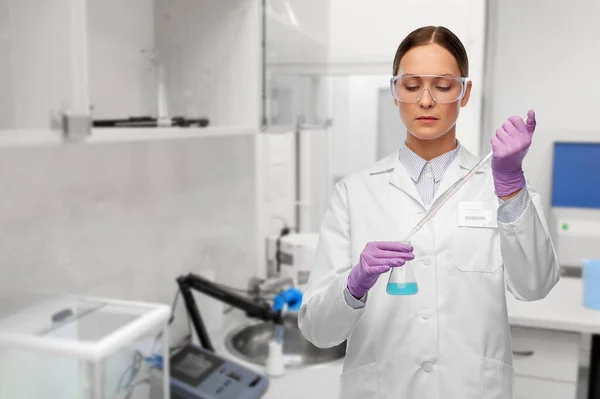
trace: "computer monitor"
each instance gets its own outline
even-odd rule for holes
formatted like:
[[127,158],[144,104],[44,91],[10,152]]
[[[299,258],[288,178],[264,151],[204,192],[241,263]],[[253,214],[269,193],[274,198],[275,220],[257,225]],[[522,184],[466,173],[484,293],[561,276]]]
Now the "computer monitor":
[[580,267],[583,259],[600,259],[600,203],[600,143],[584,142],[555,142],[554,147],[552,174],[552,186],[551,233],[554,239],[559,261],[562,266],[573,266]]
[[552,174],[552,207],[600,209],[600,143],[580,142],[555,142],[554,147]]

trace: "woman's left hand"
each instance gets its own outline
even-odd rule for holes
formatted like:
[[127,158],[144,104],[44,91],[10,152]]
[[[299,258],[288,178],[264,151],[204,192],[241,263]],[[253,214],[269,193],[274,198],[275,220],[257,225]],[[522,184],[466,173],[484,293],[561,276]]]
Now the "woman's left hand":
[[494,180],[496,195],[501,197],[510,195],[524,188],[526,184],[522,168],[522,162],[531,144],[536,125],[535,114],[534,110],[529,110],[526,124],[520,117],[516,116],[510,118],[496,131],[496,135],[491,140],[493,154],[492,159],[492,172]]

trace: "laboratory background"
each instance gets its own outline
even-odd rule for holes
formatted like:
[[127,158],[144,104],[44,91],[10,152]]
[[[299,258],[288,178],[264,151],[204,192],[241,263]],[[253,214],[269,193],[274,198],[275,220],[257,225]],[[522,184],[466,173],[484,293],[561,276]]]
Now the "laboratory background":
[[459,117],[457,135],[463,146],[480,158],[490,151],[490,138],[507,117],[535,109],[538,126],[523,170],[540,194],[561,266],[562,279],[545,300],[527,303],[507,297],[513,347],[516,398],[520,399],[579,399],[600,397],[600,252],[600,131],[598,125],[600,49],[598,0],[221,0],[0,0],[0,398],[122,399],[203,398],[285,399],[337,398],[345,347],[315,348],[298,331],[296,312],[311,266],[318,230],[335,182],[393,152],[406,136],[388,87],[396,46],[411,30],[424,25],[444,25],[457,34],[468,50],[473,88],[470,101]]

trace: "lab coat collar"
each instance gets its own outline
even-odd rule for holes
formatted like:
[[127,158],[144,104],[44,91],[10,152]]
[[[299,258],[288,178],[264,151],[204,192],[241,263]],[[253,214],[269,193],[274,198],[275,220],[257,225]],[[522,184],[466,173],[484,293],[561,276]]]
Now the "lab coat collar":
[[[421,198],[412,179],[400,161],[399,156],[399,149],[373,165],[370,170],[370,174],[373,175],[390,172],[389,182],[394,186],[407,194],[424,207]],[[470,169],[476,165],[479,160],[463,146],[460,146],[459,152],[457,157],[448,168],[435,195],[434,201],[460,178],[466,174]],[[476,173],[482,173],[490,166],[486,164]]]
[[370,175],[377,174],[387,172],[393,170],[397,166],[399,157],[399,149],[391,154],[380,160],[373,165],[370,170]]
[[419,205],[424,206],[414,183],[409,174],[403,166],[400,159],[399,154],[400,148],[398,150],[376,163],[371,169],[370,175],[375,175],[388,172],[391,172],[389,176],[389,183],[404,192],[415,200]]
[[[402,164],[398,162],[399,158],[399,149],[388,155],[377,162],[370,168],[370,174],[372,175],[391,171],[398,167],[402,168]],[[461,169],[469,170],[476,165],[479,160],[477,157],[468,151],[465,147],[461,145],[459,151],[457,158],[458,159],[458,163]],[[489,164],[485,164],[477,173],[483,173],[489,166]]]
[[426,164],[430,163],[434,179],[437,184],[444,176],[449,166],[456,157],[460,149],[461,145],[457,140],[457,146],[456,148],[428,161],[426,161],[409,148],[405,143],[402,144],[399,155],[401,162],[410,175],[413,182],[417,182]]

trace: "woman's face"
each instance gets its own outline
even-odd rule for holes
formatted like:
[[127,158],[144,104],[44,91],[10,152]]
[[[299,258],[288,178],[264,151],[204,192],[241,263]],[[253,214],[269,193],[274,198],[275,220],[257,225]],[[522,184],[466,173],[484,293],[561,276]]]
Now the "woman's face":
[[[471,89],[471,83],[469,81],[463,98],[450,103],[440,103],[433,100],[430,90],[424,90],[419,100],[414,103],[405,103],[394,99],[394,103],[398,106],[401,118],[409,133],[422,140],[434,140],[444,135],[453,129],[459,114],[460,107],[464,107],[468,102]],[[436,75],[444,75],[449,74],[457,77],[461,77],[460,69],[456,60],[450,52],[438,44],[430,44],[415,47],[404,54],[400,62],[399,69],[395,74]],[[432,80],[424,78],[423,85],[428,89],[434,84]]]

